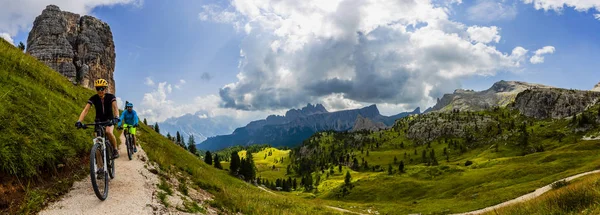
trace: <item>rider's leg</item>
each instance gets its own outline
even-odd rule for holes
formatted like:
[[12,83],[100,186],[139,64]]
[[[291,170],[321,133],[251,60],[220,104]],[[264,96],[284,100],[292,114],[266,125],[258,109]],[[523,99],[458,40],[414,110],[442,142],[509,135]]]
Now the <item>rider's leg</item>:
[[118,154],[118,150],[117,143],[116,139],[113,133],[113,126],[107,126],[106,129],[106,134],[109,140],[113,146],[114,150],[115,148],[115,153]]

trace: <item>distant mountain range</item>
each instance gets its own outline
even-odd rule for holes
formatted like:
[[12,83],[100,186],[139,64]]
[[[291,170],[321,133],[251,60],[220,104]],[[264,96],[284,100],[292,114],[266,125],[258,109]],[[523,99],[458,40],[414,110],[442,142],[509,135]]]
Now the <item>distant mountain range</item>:
[[170,118],[159,124],[161,133],[165,135],[169,132],[173,137],[178,131],[184,136],[186,143],[190,135],[194,135],[195,140],[197,143],[205,140],[209,137],[218,135],[229,134],[236,128],[243,125],[232,118],[231,117],[223,116],[210,117],[203,113],[199,112],[194,114],[188,114],[178,117]]
[[270,115],[266,119],[254,121],[243,127],[237,128],[232,134],[210,137],[196,146],[200,149],[213,151],[236,145],[242,145],[261,144],[266,143],[275,146],[295,146],[316,132],[326,130],[345,131],[350,130],[354,127],[358,117],[365,118],[378,125],[392,126],[395,120],[413,114],[420,114],[420,108],[416,108],[414,111],[402,113],[391,116],[385,116],[381,115],[376,105],[373,105],[359,109],[348,110],[333,112],[329,112],[320,104],[315,105],[310,104],[300,109],[292,109],[286,112],[285,116]]

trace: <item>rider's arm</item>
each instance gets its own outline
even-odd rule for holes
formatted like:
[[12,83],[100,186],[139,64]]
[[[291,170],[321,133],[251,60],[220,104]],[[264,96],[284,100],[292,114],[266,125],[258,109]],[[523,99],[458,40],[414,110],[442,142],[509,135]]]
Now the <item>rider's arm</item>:
[[122,126],[124,119],[124,118],[126,111],[124,111],[123,113],[122,111],[120,118],[120,122],[118,124],[119,127]]
[[113,99],[112,104],[113,108],[114,118],[119,118],[119,110],[117,104],[116,99]]
[[134,110],[133,112],[134,118],[134,125],[138,125],[139,121],[137,114]]
[[83,121],[89,110],[91,106],[89,102],[88,105],[87,103],[80,115],[78,120],[79,122]]

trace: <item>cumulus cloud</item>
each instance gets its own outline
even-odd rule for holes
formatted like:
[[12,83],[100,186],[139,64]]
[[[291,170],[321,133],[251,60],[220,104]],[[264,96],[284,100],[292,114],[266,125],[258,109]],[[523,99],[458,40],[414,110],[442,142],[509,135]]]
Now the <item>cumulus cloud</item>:
[[501,37],[499,34],[499,28],[495,26],[487,27],[472,26],[467,29],[467,34],[468,32],[470,39],[477,42],[488,43],[489,43],[493,41],[497,43],[498,43]]
[[423,107],[431,105],[446,92],[450,92],[460,86],[460,80],[465,77],[494,75],[498,72],[518,70],[527,59],[527,49],[516,46],[512,53],[503,53],[487,43],[500,41],[499,29],[494,26],[470,26],[449,20],[448,7],[434,4],[428,1],[367,0],[363,1],[325,1],[309,0],[300,2],[289,0],[255,0],[251,1],[233,0],[230,6],[217,13],[214,7],[200,14],[235,13],[234,20],[228,20],[235,26],[244,26],[245,37],[241,43],[239,71],[236,82],[228,84],[220,89],[219,95],[223,101],[223,107],[247,110],[283,109],[297,107],[309,102],[327,101],[332,109],[356,106],[351,102],[413,106],[419,105]]
[[582,12],[586,11],[593,8],[600,12],[600,1],[596,0],[523,0],[524,3],[529,4],[533,4],[534,8],[538,10],[542,9],[546,11],[552,10],[557,11],[561,11],[565,7],[572,7],[576,10]]
[[181,79],[180,79],[178,84],[175,85],[176,90],[177,89],[181,89],[181,87],[187,82],[185,80]]
[[0,33],[0,38],[2,38],[11,44],[14,45],[14,42],[10,34],[6,33]]
[[468,17],[471,21],[484,22],[488,22],[502,20],[511,20],[515,18],[517,14],[517,9],[515,3],[511,6],[507,5],[503,2],[498,2],[490,0],[478,0],[477,3],[467,9]]
[[542,48],[535,51],[535,55],[530,58],[530,62],[533,64],[537,64],[545,62],[544,61],[544,56],[542,56],[546,54],[550,54],[554,53],[555,49],[553,46],[546,46]]
[[152,79],[151,77],[146,77],[145,82],[144,81],[145,85],[150,86],[154,86],[155,84],[155,83]]
[[[553,10],[557,12],[561,12],[564,7],[571,7],[575,10],[581,12],[586,12],[591,9],[595,9],[595,11],[600,12],[600,1],[596,0],[523,0],[524,3],[529,4],[533,4],[534,8],[538,10],[542,10],[547,11]],[[600,20],[600,14],[594,14],[594,19]],[[542,60],[543,62],[543,57]]]
[[120,108],[124,108],[124,104],[121,98],[120,97],[116,97],[117,102],[117,106]]
[[171,88],[172,85],[166,82],[161,82],[154,86],[157,86],[150,92],[145,93],[142,100],[136,109],[141,118],[145,118],[151,122],[161,122],[171,117],[178,117],[186,114],[203,113],[198,116],[209,118],[216,116],[225,115],[229,116],[241,123],[246,123],[253,120],[264,118],[269,114],[285,114],[284,110],[268,111],[246,111],[223,108],[219,106],[221,100],[218,95],[213,95],[199,96],[189,99],[187,102],[181,103],[173,101],[170,97],[173,92]]
[[5,32],[11,35],[17,35],[18,32],[23,31],[27,31],[32,25],[34,20],[42,11],[47,5],[52,4],[59,6],[63,10],[81,14],[89,14],[93,8],[100,6],[108,6],[120,4],[129,4],[140,7],[144,0],[76,0],[78,1],[69,0],[3,0],[0,9],[0,32]]

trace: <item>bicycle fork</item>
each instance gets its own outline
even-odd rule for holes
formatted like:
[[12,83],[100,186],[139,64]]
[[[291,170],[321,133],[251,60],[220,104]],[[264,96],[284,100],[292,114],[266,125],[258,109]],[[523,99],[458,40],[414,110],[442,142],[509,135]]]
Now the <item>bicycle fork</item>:
[[[103,174],[107,171],[109,171],[107,165],[108,160],[107,159],[107,154],[105,138],[97,137],[95,140],[96,143],[100,143],[102,154],[101,158],[103,165],[103,171],[106,171],[101,174]],[[97,172],[97,165],[98,164],[94,165],[94,172],[98,173]],[[108,177],[108,178],[104,180],[110,180],[110,177]],[[97,157],[96,160],[98,160]]]

